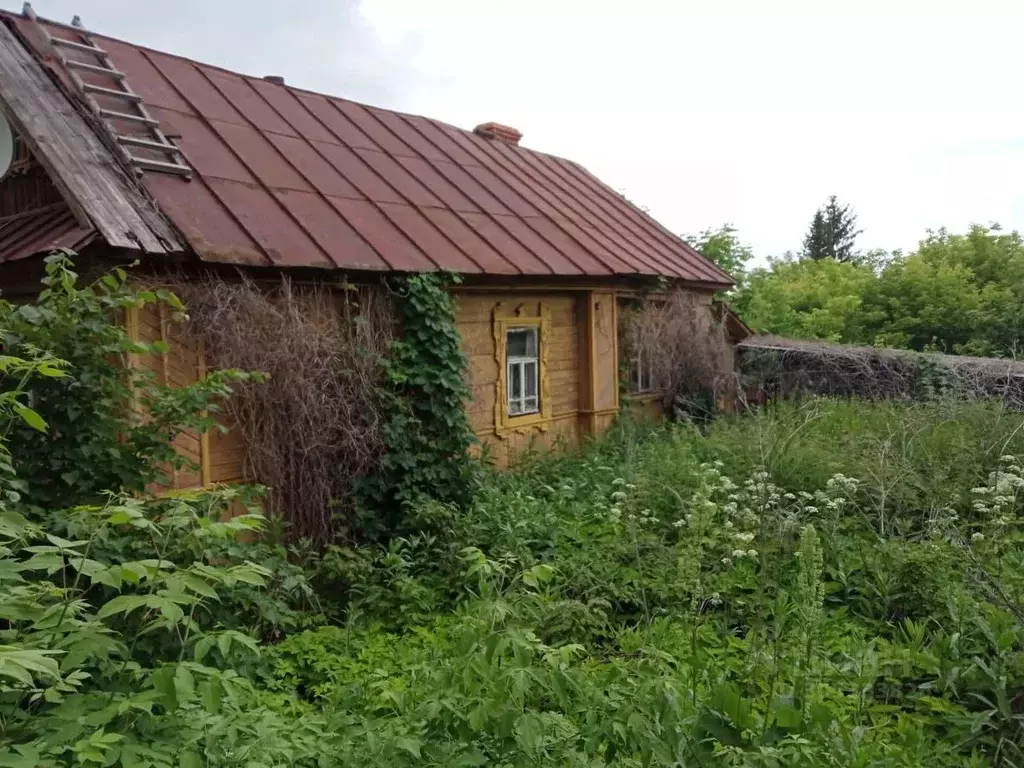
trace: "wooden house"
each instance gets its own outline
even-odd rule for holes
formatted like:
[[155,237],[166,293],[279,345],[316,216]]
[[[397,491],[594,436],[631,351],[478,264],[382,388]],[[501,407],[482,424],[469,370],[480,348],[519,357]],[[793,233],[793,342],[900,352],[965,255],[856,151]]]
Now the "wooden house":
[[[470,364],[472,425],[501,459],[529,441],[573,440],[605,429],[619,409],[620,372],[618,318],[621,300],[666,284],[683,286],[710,306],[714,293],[732,285],[728,275],[575,162],[521,147],[519,131],[491,122],[467,131],[429,118],[394,112],[290,87],[279,77],[250,77],[98,34],[37,18],[27,4],[23,13],[0,12],[0,108],[16,135],[17,156],[0,182],[0,285],[9,293],[26,280],[40,254],[56,246],[70,247],[97,263],[140,259],[144,268],[166,264],[333,278],[359,280],[386,272],[450,270],[465,277],[458,290],[458,322]],[[231,435],[184,441],[181,449],[197,460],[200,473],[180,480],[181,485],[240,479],[242,448]],[[178,345],[166,359],[151,362],[168,382],[187,381],[205,369],[200,349]],[[141,338],[166,336],[167,320],[155,311],[129,320]],[[630,382],[639,395],[654,388],[642,360],[634,359]]]

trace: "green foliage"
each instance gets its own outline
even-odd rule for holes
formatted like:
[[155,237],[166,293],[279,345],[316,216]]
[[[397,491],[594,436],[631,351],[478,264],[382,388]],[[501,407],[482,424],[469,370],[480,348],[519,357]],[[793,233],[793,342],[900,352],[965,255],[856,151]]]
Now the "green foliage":
[[467,363],[456,326],[454,300],[447,288],[458,276],[426,273],[396,279],[402,323],[402,338],[395,342],[388,365],[388,377],[391,388],[388,399],[389,420],[385,428],[385,452],[379,474],[371,483],[370,496],[387,512],[385,520],[378,516],[365,522],[371,534],[375,520],[393,531],[399,529],[403,511],[412,503],[428,497],[465,506],[470,500],[474,481],[475,465],[468,453],[474,439],[464,405],[470,394],[464,375]]
[[869,267],[832,259],[810,260],[790,260],[775,261],[769,268],[754,270],[749,277],[747,288],[734,299],[734,306],[744,320],[758,331],[799,338],[810,338],[855,343],[868,341],[865,325],[864,294],[875,279],[875,274]]
[[685,239],[702,254],[720,267],[733,277],[737,288],[742,288],[745,282],[747,271],[747,265],[754,256],[750,247],[742,243],[737,233],[737,229],[730,224],[725,224],[716,229],[707,229],[697,234],[687,236]]
[[1024,338],[1024,247],[1018,233],[1005,234],[996,227],[973,226],[965,235],[955,235],[942,230],[928,235],[914,253],[885,256],[876,253],[841,265],[831,259],[781,260],[751,273],[745,289],[732,301],[746,322],[759,331],[794,337],[962,354],[1011,356],[1018,353]]
[[[115,485],[101,502],[47,510],[24,502],[9,468],[0,473],[0,766],[472,766],[875,766],[952,768],[1024,763],[1024,416],[991,405],[942,402],[909,406],[811,401],[710,424],[704,434],[682,423],[645,431],[624,419],[609,436],[573,454],[529,458],[513,471],[486,476],[463,505],[411,492],[404,500],[404,531],[380,543],[285,556],[251,506],[243,489],[213,489],[154,497]],[[1,357],[0,436],[30,428],[41,443],[57,439],[27,396],[44,379],[74,378],[76,369],[27,345],[25,355]],[[449,390],[427,375],[400,392]],[[116,435],[133,424],[128,410]]]
[[[26,503],[3,436],[31,428],[41,442],[66,440],[24,403],[55,378],[74,381],[79,372],[21,339],[28,358],[7,354],[1,360],[4,387],[0,400],[0,622],[0,765],[30,767],[84,765],[166,766],[206,764],[223,765],[288,765],[303,750],[303,734],[285,726],[276,714],[254,704],[254,687],[244,672],[257,666],[260,649],[252,630],[267,625],[288,586],[271,584],[277,575],[255,561],[266,557],[267,546],[239,540],[259,534],[262,518],[253,508],[244,514],[228,514],[229,507],[245,501],[244,491],[233,489],[188,492],[157,498],[125,493],[125,487],[110,486],[104,503],[48,511]],[[38,322],[66,330],[64,311],[85,322],[96,318],[58,304]],[[91,391],[116,391],[111,382],[93,381]],[[269,588],[259,602],[252,601],[252,590]],[[60,261],[51,274],[62,274],[67,265]],[[96,376],[121,376],[120,372],[107,369]],[[124,432],[112,429],[114,441]]]
[[834,194],[824,206],[816,211],[804,241],[803,257],[814,260],[829,259],[842,262],[856,261],[857,257],[854,247],[856,237],[863,231],[856,229],[857,217],[849,205],[840,205]]
[[[678,425],[638,434],[630,425],[580,455],[536,460],[485,481],[471,510],[448,509],[449,540],[347,552],[349,566],[375,585],[344,625],[294,635],[267,654],[259,675],[268,703],[281,713],[345,724],[336,760],[386,765],[773,765],[1010,766],[1020,762],[1024,720],[1018,710],[1024,683],[1021,564],[1024,543],[1015,521],[1024,507],[1024,472],[1015,458],[984,457],[951,479],[927,474],[984,444],[1010,455],[1024,449],[1014,437],[1022,418],[977,406],[966,411],[820,403],[804,410],[712,425],[707,438]],[[874,466],[864,452],[821,448],[843,423],[868,441],[887,424],[907,434],[907,462],[884,483],[907,497],[879,532]],[[940,511],[920,506],[957,486]],[[933,434],[912,438],[925,420],[943,426]],[[905,476],[912,464],[922,475]]]
[[[47,257],[43,289],[34,303],[16,305],[0,300],[0,338],[9,354],[24,357],[44,355],[67,362],[63,375],[46,375],[32,378],[26,391],[32,407],[30,418],[6,435],[25,500],[40,507],[61,507],[98,502],[111,488],[140,492],[149,484],[161,480],[160,467],[181,466],[182,461],[169,442],[175,431],[188,428],[201,432],[214,427],[219,401],[230,392],[230,383],[246,375],[230,371],[215,372],[191,386],[176,388],[156,383],[153,372],[134,369],[128,365],[130,354],[158,354],[166,350],[165,344],[133,341],[124,326],[125,312],[160,301],[181,312],[183,306],[170,292],[142,290],[128,284],[126,271],[117,268],[89,286],[81,286],[67,251]],[[38,439],[42,423],[48,424],[46,440]]]

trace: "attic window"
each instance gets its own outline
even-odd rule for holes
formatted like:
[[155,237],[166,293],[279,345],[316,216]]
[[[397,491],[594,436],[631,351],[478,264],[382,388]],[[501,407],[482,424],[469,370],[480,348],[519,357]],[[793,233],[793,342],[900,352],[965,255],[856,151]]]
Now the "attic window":
[[514,327],[508,329],[506,338],[507,370],[507,412],[510,417],[539,412],[539,358],[538,354],[539,336],[537,327]]

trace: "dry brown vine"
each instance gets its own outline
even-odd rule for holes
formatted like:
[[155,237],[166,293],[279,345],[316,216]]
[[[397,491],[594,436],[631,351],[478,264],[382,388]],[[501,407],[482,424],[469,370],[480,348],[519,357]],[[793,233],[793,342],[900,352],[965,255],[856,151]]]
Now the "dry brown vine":
[[290,534],[322,544],[352,531],[347,526],[357,480],[375,467],[384,448],[380,392],[384,358],[395,333],[395,321],[389,296],[383,288],[354,287],[349,285],[295,284],[286,278],[260,285],[247,278],[233,279],[210,276],[200,279],[182,279],[172,286],[189,308],[187,331],[204,341],[209,366],[267,373],[264,383],[248,383],[238,388],[227,411],[243,437],[247,478],[270,488],[269,512],[282,516],[290,525]]
[[623,338],[626,360],[631,356],[633,350],[640,350],[650,359],[653,377],[664,396],[664,405],[671,406],[677,399],[703,394],[711,396],[715,403],[730,397],[735,388],[735,375],[730,347],[731,343],[713,307],[692,291],[679,288],[666,294],[647,297],[631,310],[623,313]]
[[1024,362],[1013,359],[972,357],[868,347],[855,347],[821,341],[799,340],[766,335],[750,337],[738,346],[740,366],[747,394],[755,401],[808,394],[888,400],[918,400],[938,394],[952,394],[960,397],[1001,399],[1009,408],[1024,409]]

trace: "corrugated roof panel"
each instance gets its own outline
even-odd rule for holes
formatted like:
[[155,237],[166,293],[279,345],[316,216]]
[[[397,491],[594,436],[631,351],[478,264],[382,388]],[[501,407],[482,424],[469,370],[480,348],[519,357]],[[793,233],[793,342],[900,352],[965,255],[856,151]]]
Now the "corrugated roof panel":
[[238,75],[203,67],[202,72],[225,98],[251,123],[261,131],[297,136],[297,132],[274,110],[244,78]]
[[402,157],[413,157],[418,156],[430,161],[451,161],[450,157],[446,155],[437,147],[432,144],[418,131],[410,125],[405,116],[384,110],[374,110],[374,116],[402,141],[406,145],[413,149],[414,153]]
[[342,113],[364,133],[378,145],[384,153],[397,156],[409,156],[414,154],[410,148],[400,140],[379,121],[373,117],[369,109],[359,104],[339,99],[331,99],[332,105]]
[[498,201],[507,212],[526,218],[541,218],[544,214],[520,195],[514,187],[515,181],[501,178],[497,176],[489,169],[476,165],[472,165],[461,168],[473,178],[479,188],[486,190],[489,195]]
[[380,150],[379,146],[374,142],[339,110],[334,106],[329,98],[320,95],[303,92],[296,92],[296,96],[311,114],[324,126],[328,129],[335,143],[341,143],[353,148],[362,148]]
[[219,120],[236,123],[245,122],[240,113],[231,104],[209,81],[200,71],[197,65],[187,60],[172,56],[158,53],[148,53],[147,58],[189,105],[192,111],[208,120]]
[[377,202],[401,203],[405,200],[391,187],[350,148],[336,144],[328,144],[316,142],[314,145],[319,153],[327,159],[339,174],[343,176],[367,198]]
[[[666,239],[650,227],[651,219],[630,206],[623,207],[621,197],[617,200],[609,195],[610,190],[594,188],[590,181],[593,177],[582,172],[572,164],[549,157],[547,164],[561,168],[567,177],[579,183],[581,198],[588,201],[594,213],[594,225],[601,229],[610,228],[643,247],[646,253],[656,255],[660,263],[666,264],[666,269],[676,268],[678,274],[700,279],[709,275],[725,275],[700,256],[698,264],[694,264],[685,244],[676,237]],[[687,266],[693,267],[692,271],[685,271]]]
[[[221,137],[199,118],[181,114],[173,113],[173,120],[175,127],[180,133],[180,137],[177,141],[190,163],[200,176],[205,177],[226,179],[246,183],[255,183],[256,179],[246,166],[228,149]],[[159,111],[153,110],[154,116],[163,122],[164,118]],[[147,183],[155,174],[144,177]]]
[[605,217],[604,221],[616,221],[623,225],[635,236],[642,239],[655,248],[660,248],[662,253],[673,254],[683,276],[690,279],[705,280],[712,276],[718,276],[712,282],[731,284],[731,278],[713,263],[702,256],[680,238],[670,233],[654,219],[644,214],[582,167],[570,161],[558,159],[562,167],[582,181],[585,187],[595,199],[603,200],[612,213]]
[[165,214],[175,221],[193,249],[207,261],[265,266],[273,262],[247,230],[241,225],[207,185],[207,181],[201,178],[193,179],[188,196],[180,194],[180,179],[170,175],[152,174],[146,181],[147,188],[157,201]]
[[429,142],[436,147],[455,164],[463,167],[476,164],[476,162],[472,156],[446,133],[446,129],[453,127],[435,120],[416,116],[402,115],[403,119]]
[[571,258],[571,254],[564,253],[554,244],[546,240],[527,224],[527,220],[513,215],[497,215],[492,218],[497,223],[528,250],[536,258],[541,259],[550,266],[553,273],[557,275],[580,275],[585,274],[584,269]]
[[211,121],[210,125],[232,150],[262,183],[269,187],[308,191],[311,187],[305,180],[283,157],[265,135],[249,125],[226,123],[218,121]]
[[[202,259],[234,263],[335,268],[418,270],[438,267],[467,272],[608,276],[612,274],[662,274],[726,286],[730,281],[723,272],[578,165],[436,121],[323,96],[93,35],[170,135],[180,134],[179,145],[196,172],[193,181],[147,172],[142,181]],[[23,39],[29,47],[42,44],[24,17],[0,11],[1,17],[24,29]],[[77,33],[69,27],[49,27],[52,34],[73,38]],[[52,58],[46,50],[35,51],[42,58]]]
[[397,159],[378,151],[362,149],[358,149],[354,151],[383,179],[404,198],[412,205],[442,207],[441,201],[426,188],[421,182],[398,163]]
[[338,142],[333,134],[324,127],[306,108],[288,88],[262,80],[250,79],[249,83],[278,113],[295,130],[305,138],[312,141],[329,142]]
[[463,212],[479,212],[480,208],[475,204],[453,184],[446,179],[428,162],[424,158],[398,157],[397,161],[410,175],[417,179],[442,201],[443,205],[454,211]]
[[432,166],[452,184],[467,196],[475,205],[486,213],[493,215],[512,215],[512,211],[468,173],[465,168],[450,162],[437,162]]
[[614,274],[612,269],[591,254],[548,218],[538,217],[525,220],[528,226],[534,229],[545,240],[574,262],[584,274],[595,275],[609,275]]
[[364,240],[369,243],[388,264],[392,270],[403,271],[416,271],[431,270],[436,267],[413,242],[385,216],[375,204],[366,201],[331,197],[329,201]]
[[442,208],[419,208],[421,214],[431,221],[435,226],[442,233],[486,273],[501,274],[517,274],[522,271],[514,264],[505,259],[485,240],[469,228],[466,223],[453,212]]
[[[460,213],[459,216],[479,235],[484,239],[511,264],[515,266],[525,274],[555,274],[556,270],[554,266],[538,257],[529,250],[506,229],[501,224],[502,219],[509,219],[513,217],[493,217],[480,213]],[[573,267],[566,262],[568,269]],[[557,258],[561,258],[560,253]]]
[[134,91],[143,96],[147,107],[160,107],[183,113],[193,114],[194,110],[182,97],[165,76],[159,72],[143,50],[122,42],[104,38],[102,45],[123,72],[131,72],[131,85]]
[[65,204],[60,203],[32,213],[0,220],[0,263],[17,260],[59,248],[80,248],[97,236],[94,230],[81,227]]
[[500,148],[490,141],[478,141],[474,147],[475,153],[496,175],[500,175],[526,199],[541,210],[548,219],[576,242],[584,246],[588,253],[613,273],[626,274],[637,272],[640,265],[635,261],[617,255],[587,236],[581,236],[579,227],[566,225],[579,216],[564,200],[553,194],[523,167],[521,160],[509,161],[504,152],[516,154],[514,150],[505,148],[503,141]]
[[[519,153],[492,145],[491,151],[500,157],[504,168],[514,167],[527,184],[531,185],[538,193],[550,199],[560,201],[558,211],[576,224],[592,233],[601,217],[595,217],[586,200],[579,197],[575,190],[534,160],[530,153]],[[656,274],[672,267],[668,264],[659,262],[657,256],[652,257],[629,244],[615,244],[606,237],[597,234],[595,239],[602,249],[618,255],[634,272]],[[608,227],[609,231],[614,231],[614,227]]]
[[677,269],[670,258],[650,247],[644,238],[630,238],[628,231],[618,223],[616,212],[603,210],[594,198],[553,170],[551,166],[558,166],[552,159],[546,157],[542,160],[524,154],[523,161],[537,166],[543,180],[555,184],[578,217],[576,223],[595,237],[606,247],[630,260],[638,272],[648,274],[679,274]]
[[639,272],[638,265],[635,261],[628,260],[620,253],[613,252],[604,246],[600,241],[571,220],[563,218],[555,218],[554,220],[562,230],[576,242],[580,244],[597,258],[613,272],[617,274],[626,274]]

